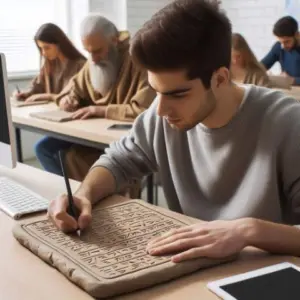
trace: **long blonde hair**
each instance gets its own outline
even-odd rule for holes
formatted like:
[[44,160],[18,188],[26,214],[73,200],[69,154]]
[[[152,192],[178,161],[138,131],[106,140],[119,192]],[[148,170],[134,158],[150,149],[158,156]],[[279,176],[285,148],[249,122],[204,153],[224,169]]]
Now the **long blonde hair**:
[[266,72],[266,70],[264,66],[259,62],[248,44],[246,40],[241,34],[237,33],[233,33],[232,36],[232,49],[241,53],[242,56],[245,64],[245,68],[248,69],[259,69],[264,72]]

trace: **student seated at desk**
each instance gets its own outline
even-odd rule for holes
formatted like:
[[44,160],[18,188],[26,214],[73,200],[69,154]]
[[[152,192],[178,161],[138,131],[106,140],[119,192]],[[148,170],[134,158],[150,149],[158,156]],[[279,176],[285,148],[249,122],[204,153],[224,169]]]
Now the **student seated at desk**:
[[63,195],[50,203],[49,216],[57,227],[65,231],[71,231],[88,226],[91,219],[92,204],[114,193],[130,180],[159,170],[164,193],[170,209],[206,221],[206,223],[189,226],[174,230],[149,243],[147,249],[151,255],[173,254],[173,261],[178,262],[199,257],[226,257],[239,252],[246,246],[254,246],[273,253],[300,255],[300,229],[290,224],[300,224],[300,150],[299,145],[300,119],[300,103],[280,92],[252,85],[242,86],[234,84],[230,79],[231,39],[231,23],[216,3],[208,0],[176,0],[157,13],[138,31],[131,44],[131,53],[134,61],[148,69],[149,84],[157,91],[157,97],[151,107],[137,118],[130,134],[119,141],[112,144],[94,165],[74,195],[74,201],[81,212],[78,222],[67,214],[68,197]]
[[274,26],[273,30],[273,34],[277,37],[278,42],[275,43],[270,51],[261,61],[264,66],[268,70],[277,62],[279,62],[281,67],[281,75],[290,79],[290,83],[293,85],[300,85],[300,42],[298,28],[298,24],[296,20],[291,16],[287,16],[282,18],[278,20]]
[[[146,71],[134,64],[131,59],[129,53],[129,38],[128,33],[120,34],[114,24],[100,15],[93,14],[86,17],[81,24],[81,36],[84,47],[90,53],[90,57],[83,68],[70,82],[57,98],[57,104],[63,109],[69,111],[77,110],[74,114],[74,119],[84,119],[92,117],[103,118],[126,121],[131,121],[143,111],[149,107],[155,97],[155,93],[148,85]],[[37,148],[37,155],[44,168],[48,171],[61,175],[60,165],[56,155],[62,146],[69,149],[66,155],[66,162],[70,178],[82,181],[91,166],[97,159],[102,152],[92,148],[75,145],[65,142],[61,147],[61,141],[51,138],[40,144]]]
[[231,63],[230,70],[233,81],[237,83],[252,84],[262,86],[267,86],[269,81],[265,68],[259,63],[244,37],[237,33],[233,33],[232,38],[232,42]]
[[18,99],[28,101],[34,101],[43,100],[54,101],[57,94],[59,94],[73,76],[78,73],[83,66],[86,60],[82,54],[77,50],[69,39],[61,29],[57,25],[50,23],[46,23],[41,26],[35,35],[34,40],[40,53],[42,65],[38,76],[33,81],[31,86],[27,92],[16,93],[15,95]]

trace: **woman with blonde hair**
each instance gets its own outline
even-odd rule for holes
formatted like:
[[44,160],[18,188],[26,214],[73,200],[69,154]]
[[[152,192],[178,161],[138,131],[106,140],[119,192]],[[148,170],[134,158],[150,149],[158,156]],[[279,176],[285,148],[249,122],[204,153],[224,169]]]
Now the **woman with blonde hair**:
[[232,52],[231,65],[230,69],[233,81],[240,83],[248,84],[252,84],[262,86],[268,86],[269,82],[268,76],[265,69],[263,65],[259,63],[259,62],[250,48],[246,40],[242,35],[237,33],[232,33]]

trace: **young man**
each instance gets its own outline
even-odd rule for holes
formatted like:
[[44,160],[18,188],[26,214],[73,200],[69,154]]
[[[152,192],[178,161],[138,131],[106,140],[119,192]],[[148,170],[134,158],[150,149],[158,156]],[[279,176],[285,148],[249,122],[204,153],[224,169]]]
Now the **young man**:
[[78,223],[66,213],[67,197],[63,196],[50,203],[49,216],[59,228],[66,231],[87,227],[91,219],[91,205],[114,193],[130,180],[159,170],[166,198],[171,209],[208,222],[204,224],[189,226],[171,232],[148,244],[148,252],[154,256],[169,253],[179,253],[172,258],[174,262],[201,256],[214,257],[223,257],[239,252],[246,246],[255,246],[270,252],[300,255],[300,229],[283,223],[295,224],[299,221],[300,201],[300,148],[299,144],[300,120],[300,103],[278,92],[255,86],[238,86],[231,83],[229,70],[231,51],[231,24],[216,3],[208,0],[177,0],[156,14],[136,35],[131,46],[131,53],[135,61],[148,69],[149,81],[157,93],[157,98],[150,108],[136,119],[131,135],[111,145],[93,167],[74,196],[75,203],[81,211]]
[[300,85],[300,49],[298,28],[298,24],[296,20],[291,16],[287,16],[282,18],[278,20],[274,26],[273,30],[273,34],[277,37],[278,43],[277,41],[270,51],[261,62],[268,70],[278,61],[281,65],[282,75],[290,79],[291,84],[296,85]]

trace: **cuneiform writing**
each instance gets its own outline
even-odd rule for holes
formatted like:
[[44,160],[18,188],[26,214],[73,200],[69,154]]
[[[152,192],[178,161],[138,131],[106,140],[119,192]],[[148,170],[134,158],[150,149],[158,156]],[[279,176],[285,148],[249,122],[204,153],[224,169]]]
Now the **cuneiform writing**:
[[93,212],[93,220],[91,226],[81,234],[80,238],[75,235],[67,235],[57,229],[47,220],[36,222],[26,225],[25,229],[42,241],[45,241],[58,251],[72,257],[77,263],[96,277],[111,279],[167,262],[171,259],[167,256],[161,257],[154,257],[149,255],[145,249],[148,242],[155,237],[165,232],[186,225],[180,221],[150,208],[137,202],[130,202],[103,209],[96,208]]

